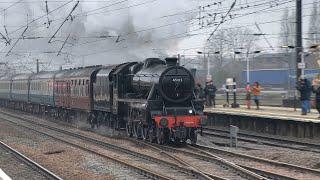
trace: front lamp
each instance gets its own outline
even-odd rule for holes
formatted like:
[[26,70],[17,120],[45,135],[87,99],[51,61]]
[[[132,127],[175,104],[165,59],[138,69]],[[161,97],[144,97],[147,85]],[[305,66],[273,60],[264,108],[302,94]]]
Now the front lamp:
[[168,125],[168,120],[166,118],[162,118],[162,120],[161,118],[159,124],[164,127],[167,127]]

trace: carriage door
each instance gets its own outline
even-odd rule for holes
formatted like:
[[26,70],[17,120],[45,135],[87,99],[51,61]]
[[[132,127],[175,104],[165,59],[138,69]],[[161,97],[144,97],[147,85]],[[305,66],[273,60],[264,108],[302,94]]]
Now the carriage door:
[[66,85],[65,90],[65,98],[66,106],[69,107],[70,107],[71,99],[70,95],[71,93],[71,89],[70,85],[71,85],[70,81],[67,81],[65,85]]
[[114,88],[113,83],[111,80],[109,83],[109,92],[108,92],[110,96],[109,99],[109,104],[110,110],[112,113],[113,101],[113,86]]
[[113,114],[117,114],[118,112],[118,76],[116,75],[114,75],[113,80],[112,86],[113,85],[111,96],[112,94],[111,100],[112,98],[112,108],[113,106],[112,112]]

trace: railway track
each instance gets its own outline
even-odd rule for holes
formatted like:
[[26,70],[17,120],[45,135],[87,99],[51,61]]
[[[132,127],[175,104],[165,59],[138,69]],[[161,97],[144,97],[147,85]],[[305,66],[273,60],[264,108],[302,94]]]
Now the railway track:
[[[262,179],[266,178],[275,179],[305,179],[305,177],[313,179],[319,179],[320,175],[320,171],[294,165],[278,162],[237,153],[230,152],[223,150],[200,146],[193,147],[189,146],[182,148],[176,148],[165,146],[159,146],[155,144],[150,144],[142,141],[138,141],[131,139],[128,140],[135,141],[139,144],[142,144],[151,148],[169,157],[177,163],[161,162],[169,167],[174,167],[182,171],[188,172],[192,177],[202,179]],[[124,150],[119,149],[119,147],[110,147],[107,143],[88,137],[84,138],[95,144],[99,144],[104,147],[113,149],[117,151],[124,151],[126,155],[132,153],[136,156],[143,156],[143,154],[134,152],[128,149]],[[16,118],[20,118],[24,121],[28,121],[33,124],[37,124],[37,122],[4,112],[9,116],[12,116]],[[60,129],[39,123],[40,125],[50,129],[50,127],[59,132],[64,131]],[[229,172],[222,175],[217,174],[216,172],[224,172],[223,168]],[[155,162],[162,163],[155,159],[154,159]],[[215,164],[220,167],[212,167]],[[74,134],[71,136],[80,136]],[[68,131],[63,133],[71,133]],[[180,167],[184,167],[184,169],[178,168]],[[238,172],[239,166],[241,170]],[[255,176],[258,174],[262,176]],[[217,165],[217,162],[221,163]]]
[[[226,168],[240,169],[239,168],[239,167],[250,172],[254,174],[259,175],[257,178],[260,179],[285,179],[290,180],[295,179],[288,176],[277,173],[266,171],[262,168],[260,168],[252,166],[245,166],[237,163],[233,163],[233,159],[229,158],[228,159],[224,157],[215,155],[215,154],[203,151],[199,151],[199,149],[194,149],[190,146],[185,149],[181,149],[168,147],[164,147],[165,150],[169,152],[177,154],[184,154],[186,158],[187,156],[191,156],[203,161],[202,164],[196,164],[194,165],[205,169],[207,168],[203,166],[208,166],[208,161],[210,164],[210,162],[219,160],[222,163],[220,164]],[[244,179],[249,179],[248,177]]]
[[[54,127],[21,117],[18,117],[9,113],[1,112],[2,113],[28,123],[33,126],[35,125],[47,129],[47,132],[40,131],[39,128],[36,129],[26,125],[21,124],[11,120],[0,118],[2,119],[31,130],[45,135],[55,139],[72,146],[102,157],[110,159],[135,170],[137,172],[149,178],[156,179],[213,179],[213,178],[195,169],[188,167],[184,167],[175,163],[170,162],[127,149],[113,144],[102,141],[89,137],[84,136],[80,134]],[[86,146],[90,145],[91,146],[99,146],[105,149],[109,149],[108,153],[115,156],[106,155],[106,153],[101,153],[96,149],[91,149],[79,144],[79,140],[86,142]],[[64,138],[63,139],[49,133],[48,134],[48,130],[57,132],[64,135],[72,137],[78,139],[78,142],[75,141],[73,142]],[[147,165],[150,168],[146,168]]]
[[[24,171],[22,172],[24,173],[28,173],[28,175],[26,174],[22,174],[19,172],[20,174],[27,178],[27,177],[31,178],[40,179],[48,179],[57,180],[61,180],[63,179],[56,175],[55,174],[39,164],[32,160],[27,157],[18,151],[1,141],[0,142],[0,149],[1,149],[6,152],[6,155],[1,154],[4,156],[13,156],[20,161],[18,165],[21,166],[21,163],[27,166],[29,168],[23,167],[23,169],[28,169]],[[15,167],[16,172],[17,171],[21,171],[19,169],[19,167]],[[12,157],[9,163],[14,163]],[[10,166],[8,163],[7,166]],[[19,178],[17,177],[12,177],[15,178]],[[10,157],[7,159],[8,161]],[[3,157],[2,157],[0,158],[5,158]],[[33,173],[35,174],[30,174]]]
[[[256,157],[238,153],[231,152],[224,150],[209,147],[198,145],[193,146],[189,145],[184,148],[176,148],[165,146],[160,146],[152,144],[145,142],[138,141],[138,142],[146,144],[152,148],[161,150],[174,159],[181,162],[181,156],[176,156],[176,154],[185,154],[185,160],[189,156],[195,157],[203,161],[207,161],[207,162],[220,160],[222,165],[228,169],[232,168],[237,169],[240,167],[246,170],[249,170],[249,174],[253,172],[264,177],[261,179],[277,179],[282,180],[305,179],[320,179],[320,171],[300,166]],[[206,167],[201,166],[210,166],[206,163],[201,162],[204,164],[194,164],[194,168],[195,167],[202,169],[205,174]],[[246,177],[246,174],[242,174],[242,177]],[[247,178],[251,177],[249,175]],[[235,167],[231,166],[235,165]]]
[[[151,148],[155,150],[160,151],[169,157],[181,164],[181,165],[188,166],[201,172],[214,179],[224,180],[229,179],[266,179],[266,178],[250,171],[224,159],[216,156],[214,157],[204,156],[198,153],[183,150],[179,148],[174,148],[166,146],[161,146],[147,142],[140,141],[134,140],[136,142],[142,144]],[[215,171],[215,174],[210,173]]]
[[[255,134],[240,132],[238,134],[238,141],[240,141],[258,144],[262,144],[275,147],[279,147],[292,149],[296,150],[313,152],[320,153],[320,144],[312,143],[311,142],[297,141],[269,136],[264,136]],[[223,129],[209,128],[203,128],[203,135],[228,139],[230,138],[229,134],[230,134],[228,130]]]
[[320,171],[301,166],[285,163],[271,160],[257,157],[244,154],[240,153],[237,153],[229,151],[216,148],[198,145],[193,146],[189,146],[190,149],[197,151],[203,155],[213,157],[218,156],[230,161],[242,167],[258,174],[260,174],[268,178],[275,179],[289,179],[287,180],[294,179],[320,179]]

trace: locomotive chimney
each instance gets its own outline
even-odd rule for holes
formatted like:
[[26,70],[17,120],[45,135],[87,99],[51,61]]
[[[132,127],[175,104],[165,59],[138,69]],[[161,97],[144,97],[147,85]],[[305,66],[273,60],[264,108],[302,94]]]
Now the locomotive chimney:
[[176,57],[172,57],[170,58],[165,58],[165,59],[167,66],[177,66],[178,59]]

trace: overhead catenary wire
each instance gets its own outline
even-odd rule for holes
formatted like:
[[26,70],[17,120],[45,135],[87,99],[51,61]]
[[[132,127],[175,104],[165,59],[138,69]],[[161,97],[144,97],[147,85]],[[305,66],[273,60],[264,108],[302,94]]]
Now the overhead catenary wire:
[[[183,21],[179,21],[172,23],[163,25],[155,27],[153,27],[146,29],[139,30],[135,32],[134,33],[147,31],[156,29],[164,27],[167,27],[172,25],[186,22],[191,21],[189,20],[181,20]],[[123,9],[122,7],[121,9]],[[116,10],[118,10],[117,8]]]
[[[152,30],[157,29],[155,28],[150,29]],[[62,38],[64,37],[59,37]],[[147,28],[149,29],[151,28]],[[43,38],[45,38],[44,36]],[[100,39],[102,39],[101,37]],[[93,38],[94,38],[94,37],[93,36]]]
[[[157,1],[158,0],[153,0],[144,2],[136,4],[135,4],[125,7],[120,8],[113,10],[112,11],[124,9],[129,8],[140,6],[145,4]],[[47,14],[50,14],[55,11],[59,9],[72,2],[72,0],[68,2],[51,11],[48,13]],[[104,8],[110,7],[124,2],[127,1],[127,0],[123,1],[121,1],[114,3],[108,5],[103,7]],[[28,25],[44,17],[45,16],[47,15],[45,14],[33,20],[32,22],[28,23]],[[14,33],[21,29],[24,26],[20,26],[20,27],[12,32],[10,33]],[[54,19],[52,20],[51,21],[51,22],[56,21],[59,19]],[[41,26],[36,27],[39,28],[43,26]],[[93,15],[95,14],[91,14],[89,15]],[[99,9],[101,9],[100,7]],[[74,16],[76,16],[75,14]]]
[[49,11],[48,2],[47,0],[45,2],[46,7],[47,21],[47,27],[48,29],[51,23],[51,20],[49,18],[49,13],[48,15]]
[[[200,32],[202,33],[192,34],[190,35],[189,33],[198,31],[203,29],[197,28],[199,29],[196,29],[189,31],[177,34],[168,37],[167,36],[165,40],[176,39],[188,37],[192,36],[205,35],[211,32],[212,31]],[[255,26],[254,22],[253,24],[242,25],[233,27],[225,28],[219,30],[225,30],[236,29],[249,27],[250,26]],[[268,21],[261,22],[257,23],[260,25],[263,24],[267,24],[276,23],[280,22],[284,20],[290,20],[290,17],[289,17],[285,19],[284,19]],[[308,15],[304,15],[302,16],[303,18],[311,16],[310,14]],[[204,27],[207,28],[212,28],[210,27]]]
[[234,7],[236,3],[236,0],[234,0],[234,1],[231,6],[229,10],[227,12],[223,17],[221,20],[221,22],[220,22],[209,36],[207,40],[208,41],[210,41],[211,38],[219,27],[224,21],[226,17],[227,17]]
[[0,12],[2,13],[11,8],[19,3],[20,3],[24,0],[19,0],[13,3],[7,7],[1,10]]
[[55,32],[49,40],[48,43],[51,43],[51,41],[55,36],[64,24],[72,14],[73,12],[77,7],[79,3],[79,1],[77,1],[77,2],[73,7],[71,11],[70,11],[68,15],[62,23]]
[[151,28],[153,29],[157,28],[156,26],[155,28]]
[[57,54],[57,56],[59,56],[61,52],[68,40],[70,36],[70,32],[69,34],[63,43]]
[[27,31],[28,27],[29,26],[27,26],[20,36],[12,46],[8,52],[7,52],[6,56],[10,56],[9,55],[12,50],[17,44],[20,39],[23,38],[25,32]]
[[62,8],[63,7],[64,7],[74,1],[72,0],[70,0],[68,1],[54,9],[43,15],[38,17],[27,23],[27,25],[20,26],[20,27],[15,30],[11,32],[8,33],[11,34],[12,34],[22,29],[27,26],[28,26],[33,23],[39,20],[40,19],[41,19],[46,16],[48,15],[46,14],[50,14]]
[[255,24],[257,28],[262,35],[265,40],[271,49],[273,49],[273,47],[266,37],[265,33],[264,35],[259,25],[255,22]]

